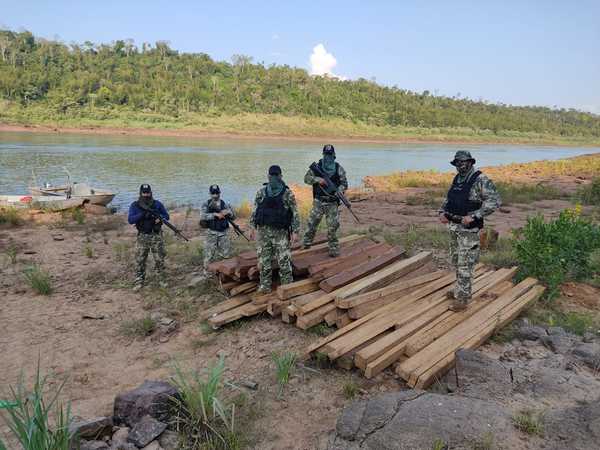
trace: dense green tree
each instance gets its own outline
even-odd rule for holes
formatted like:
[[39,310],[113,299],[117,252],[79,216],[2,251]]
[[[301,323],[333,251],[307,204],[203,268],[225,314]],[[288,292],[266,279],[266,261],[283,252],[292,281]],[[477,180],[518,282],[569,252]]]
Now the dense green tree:
[[310,76],[305,70],[284,65],[263,65],[244,55],[233,55],[231,63],[215,61],[203,53],[179,53],[166,41],[159,41],[152,45],[144,42],[139,49],[131,39],[117,40],[111,44],[96,44],[89,41],[68,45],[58,42],[35,38],[31,32],[0,31],[0,98],[21,104],[25,108],[32,105],[43,105],[56,114],[64,114],[95,117],[96,107],[160,113],[174,117],[187,112],[215,114],[233,114],[243,112],[270,113],[342,118],[367,124],[432,128],[460,127],[475,130],[534,132],[568,136],[600,137],[600,116],[571,109],[554,109],[543,107],[522,107],[471,100],[460,96],[450,97],[436,96],[427,91],[416,93],[395,87],[386,87],[362,78],[352,81]]

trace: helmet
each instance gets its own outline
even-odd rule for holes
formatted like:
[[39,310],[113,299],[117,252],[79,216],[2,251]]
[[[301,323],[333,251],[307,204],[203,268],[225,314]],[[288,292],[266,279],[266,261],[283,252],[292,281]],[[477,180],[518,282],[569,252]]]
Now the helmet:
[[216,185],[211,185],[209,188],[209,193],[212,194],[219,194],[221,193],[220,188],[219,186],[215,184]]
[[461,150],[456,152],[454,159],[449,163],[455,166],[456,166],[459,161],[470,161],[474,164],[476,161],[472,156],[470,152],[465,150]]

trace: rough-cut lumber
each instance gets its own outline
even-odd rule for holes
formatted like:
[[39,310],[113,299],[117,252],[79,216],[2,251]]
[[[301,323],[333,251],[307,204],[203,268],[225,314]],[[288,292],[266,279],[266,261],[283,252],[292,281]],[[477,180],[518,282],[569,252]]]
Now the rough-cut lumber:
[[243,317],[247,317],[255,315],[260,313],[266,311],[268,305],[255,305],[251,303],[248,303],[233,309],[224,312],[208,319],[209,324],[211,324],[213,328],[218,328],[223,325],[234,321],[239,319]]
[[[376,243],[368,239],[356,241],[349,246],[344,248],[340,248],[340,255],[310,266],[309,269],[309,273],[311,277],[320,272],[337,265],[342,264],[347,260],[360,254],[365,251],[374,247],[376,248],[381,246],[383,244]],[[387,244],[384,244],[390,248],[392,247]]]
[[397,261],[405,255],[405,250],[396,247],[389,250],[380,256],[376,257],[365,262],[322,281],[319,285],[321,289],[327,292],[331,292],[354,281],[369,275],[390,264]]
[[208,318],[222,313],[229,310],[233,309],[250,302],[251,298],[247,295],[237,295],[239,296],[232,297],[219,303],[216,305],[200,313],[200,320],[204,320]]
[[319,289],[319,284],[310,278],[302,280],[279,286],[277,289],[277,295],[279,299],[284,300],[299,296],[305,294],[313,292]]
[[336,304],[339,308],[346,309],[353,308],[359,305],[367,303],[389,295],[403,291],[410,288],[434,281],[444,276],[449,274],[449,272],[444,270],[441,270],[426,274],[405,280],[399,281],[389,286],[351,297],[350,298],[336,299]]
[[237,266],[239,261],[237,257],[236,257],[225,260],[212,262],[208,265],[207,270],[214,273],[221,273],[231,277],[234,276],[235,270]]
[[342,328],[346,326],[350,323],[352,322],[352,320],[347,313],[343,313],[339,315],[338,316],[336,320],[336,326],[338,329]]
[[[294,274],[298,276],[304,276],[309,274],[309,268],[315,265],[327,263],[339,258],[339,257],[332,258],[329,254],[329,250],[326,246],[313,251],[310,253],[292,257],[292,262]],[[345,242],[340,244],[340,254],[344,255],[356,248],[367,247],[374,244],[371,240],[364,238]]]
[[[320,244],[315,245],[313,244],[309,249],[305,249],[292,252],[292,259],[308,254],[317,252],[317,251],[325,249],[326,251],[328,248],[328,244],[329,243],[325,242]],[[340,245],[361,239],[365,239],[365,237],[361,235],[357,235],[353,234],[353,235],[346,236],[339,239]]]
[[348,289],[335,296],[340,299],[347,298],[360,293],[386,286],[395,280],[430,261],[432,256],[431,252],[421,252],[414,256],[394,263],[372,274],[357,281],[351,285],[353,289]]
[[293,308],[293,304],[288,306],[282,309],[281,314],[281,318],[284,323],[291,324],[295,321],[295,314],[290,314],[289,309],[290,307]]
[[336,308],[324,316],[324,320],[328,326],[332,326],[336,324],[336,321],[341,312],[340,310]]
[[290,300],[284,300],[286,301],[278,300],[278,299],[268,303],[267,308],[267,310],[268,314],[274,317],[278,316],[282,313],[283,309],[290,305]]
[[490,320],[483,329],[476,334],[469,338],[459,347],[445,356],[427,370],[415,378],[411,379],[409,384],[418,389],[425,389],[441,376],[454,364],[456,352],[459,348],[466,348],[471,349],[476,348],[483,344],[494,332],[500,329],[513,320],[520,314],[522,310],[535,301],[540,298],[545,290],[543,286],[537,285],[523,295],[507,307],[500,311],[498,315]]
[[292,304],[298,307],[308,304],[326,294],[324,291],[318,290],[313,292],[296,297],[295,296],[292,300]]
[[257,283],[255,281],[251,281],[239,285],[235,287],[233,287],[230,291],[230,295],[233,296],[240,294],[249,292],[253,290],[257,287]]
[[314,310],[307,314],[301,316],[297,316],[296,325],[300,328],[305,330],[311,327],[320,323],[324,320],[324,316],[330,312],[336,309],[335,303],[331,302],[330,303],[320,307]]
[[369,241],[358,241],[359,244],[367,244],[354,247],[349,255],[337,258],[330,259],[316,264],[311,265],[308,269],[311,277],[316,280],[323,280],[331,277],[343,271],[348,270],[382,255],[394,247],[384,243],[376,244]]
[[400,375],[408,382],[411,376],[417,377],[446,356],[447,354],[456,350],[464,342],[476,333],[478,329],[490,319],[497,315],[500,311],[532,288],[538,281],[532,278],[527,278],[504,294],[452,329],[447,333],[410,358],[398,367]]
[[[245,251],[236,256],[239,260],[243,260],[256,259],[257,255],[255,250]],[[328,241],[326,233],[320,233],[315,236],[313,241],[313,245],[321,244]],[[302,242],[299,242],[292,245],[291,248],[293,254],[303,246]]]
[[250,295],[253,304],[258,305],[267,304],[271,302],[279,299],[277,292],[272,292],[264,294],[265,293],[259,293],[255,292],[251,294]]
[[225,282],[221,283],[221,289],[226,292],[229,293],[230,290],[234,287],[239,285],[240,283],[237,281],[228,281],[230,282]]
[[250,280],[258,280],[260,275],[260,271],[258,267],[257,266],[253,266],[255,267],[252,267],[248,270],[247,277]]
[[[368,314],[368,315],[349,324],[333,333],[318,340],[307,348],[305,356],[309,356],[313,352],[319,349],[334,340],[348,333],[356,328],[380,315],[388,314],[393,312],[403,305],[402,303],[394,302]],[[411,294],[415,301],[441,288],[449,285],[455,281],[455,274],[450,274],[432,283],[433,286],[427,285]]]

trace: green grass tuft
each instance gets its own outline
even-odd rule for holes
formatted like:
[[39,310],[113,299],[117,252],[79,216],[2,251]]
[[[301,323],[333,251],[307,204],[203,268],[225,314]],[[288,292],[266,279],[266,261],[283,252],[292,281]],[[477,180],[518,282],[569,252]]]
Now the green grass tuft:
[[543,436],[544,432],[544,427],[543,420],[544,418],[542,413],[536,413],[535,411],[527,409],[528,410],[523,410],[513,416],[513,423],[516,428],[528,434],[533,435]]
[[84,255],[88,258],[93,258],[94,254],[93,248],[89,245],[86,245],[84,249]]
[[25,278],[27,282],[34,291],[42,295],[50,295],[53,291],[50,275],[38,266],[36,265],[32,265],[25,268],[23,273]]
[[19,212],[16,208],[12,207],[0,207],[0,224],[8,224],[14,226],[20,225],[22,221]]
[[281,395],[285,386],[289,381],[290,377],[294,370],[297,359],[296,353],[292,352],[286,352],[279,354],[272,352],[272,359],[275,365],[276,371],[276,375],[277,381],[279,385],[279,395]]
[[359,386],[351,379],[350,379],[344,383],[343,388],[343,394],[345,398],[349,400],[352,399],[357,395],[359,390]]
[[334,331],[336,331],[331,327],[330,327],[325,323],[321,323],[316,325],[315,325],[307,329],[306,332],[313,334],[317,336],[326,336],[330,334]]
[[508,267],[512,267],[518,265],[517,255],[514,248],[514,239],[499,238],[497,242],[489,249],[482,251],[481,257],[480,259],[482,263],[489,264],[497,268]]
[[445,249],[449,248],[450,240],[449,232],[442,228],[427,228],[414,225],[409,225],[408,229],[403,232],[384,232],[384,238],[388,244],[398,245],[410,251],[420,248],[424,248]]
[[74,221],[78,224],[81,225],[85,223],[85,215],[84,211],[80,208],[76,208],[72,210],[71,216]]
[[156,321],[149,315],[141,318],[135,319],[126,320],[121,324],[120,329],[121,334],[128,337],[144,337],[148,336],[154,332],[157,326]]

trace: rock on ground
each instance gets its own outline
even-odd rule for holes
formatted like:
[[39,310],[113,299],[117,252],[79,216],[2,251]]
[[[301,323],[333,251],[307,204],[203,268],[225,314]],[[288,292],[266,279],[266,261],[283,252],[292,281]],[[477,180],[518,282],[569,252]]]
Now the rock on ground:
[[167,425],[157,420],[150,416],[144,416],[131,430],[128,436],[128,441],[136,445],[137,447],[142,448],[146,446],[161,435],[167,427]]
[[135,389],[120,394],[115,398],[114,407],[114,422],[118,425],[126,425],[131,427],[141,420],[142,417],[148,415],[160,421],[166,421],[168,418],[173,405],[172,398],[180,396],[177,389],[169,383],[160,381],[145,381],[142,385]]

